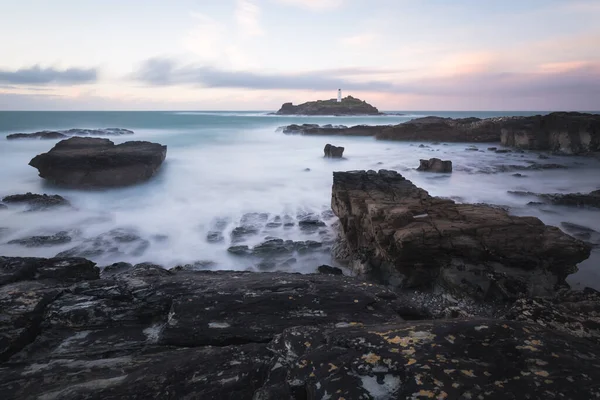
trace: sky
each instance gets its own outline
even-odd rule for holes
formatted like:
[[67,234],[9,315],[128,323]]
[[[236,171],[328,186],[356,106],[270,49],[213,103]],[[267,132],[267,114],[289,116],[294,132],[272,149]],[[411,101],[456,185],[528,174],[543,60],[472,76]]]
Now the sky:
[[341,87],[344,94],[362,98],[382,110],[562,110],[599,111],[600,103],[600,0],[166,0],[0,0],[0,103],[0,110],[276,110],[285,102],[301,103],[306,101],[334,98]]

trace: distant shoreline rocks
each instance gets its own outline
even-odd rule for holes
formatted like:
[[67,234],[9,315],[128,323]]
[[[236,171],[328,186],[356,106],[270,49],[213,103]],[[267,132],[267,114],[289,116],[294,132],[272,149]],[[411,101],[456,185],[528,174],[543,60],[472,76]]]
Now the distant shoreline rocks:
[[75,137],[58,142],[49,152],[38,155],[31,160],[29,165],[37,169],[41,177],[55,184],[77,188],[115,187],[126,186],[146,181],[156,174],[166,157],[167,147],[159,144],[143,141],[131,141],[116,145],[108,139]]
[[[343,126],[307,124],[299,125],[293,124],[280,128],[286,134],[358,136],[372,136],[379,140],[449,142],[482,143],[500,143],[505,146],[526,150],[539,150],[568,155],[588,154],[600,151],[600,115],[574,112],[557,112],[546,115],[539,115],[527,117],[499,117],[483,119],[475,118],[452,118],[430,117],[419,118],[395,125],[371,125]],[[495,153],[505,153],[511,150],[495,148]]]
[[53,131],[42,131],[31,133],[19,133],[11,134],[6,137],[7,140],[30,139],[41,139],[45,140],[58,139],[63,139],[75,136],[112,136],[131,135],[135,133],[131,130],[120,128],[87,129],[76,129]]

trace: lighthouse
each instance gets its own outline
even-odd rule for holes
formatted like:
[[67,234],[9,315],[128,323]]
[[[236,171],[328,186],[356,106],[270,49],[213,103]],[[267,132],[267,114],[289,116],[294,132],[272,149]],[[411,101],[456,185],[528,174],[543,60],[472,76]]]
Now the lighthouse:
[[340,103],[342,102],[342,91],[343,90],[339,89],[338,90],[337,102]]

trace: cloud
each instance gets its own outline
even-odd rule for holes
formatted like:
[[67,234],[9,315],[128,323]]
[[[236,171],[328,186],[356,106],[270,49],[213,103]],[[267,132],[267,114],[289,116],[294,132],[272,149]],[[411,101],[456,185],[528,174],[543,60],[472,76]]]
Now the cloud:
[[260,9],[252,0],[237,0],[235,12],[235,18],[238,25],[243,34],[246,34],[252,36],[260,36],[264,34],[264,32],[260,24],[259,18],[260,16]]
[[59,85],[70,85],[97,82],[97,69],[93,69],[70,68],[62,70],[56,69],[51,67],[45,68],[36,65],[32,67],[19,69],[14,71],[4,70],[0,69],[0,83],[15,85],[46,85],[50,84]]
[[341,6],[344,0],[274,0],[280,3],[298,6],[304,8],[315,10],[322,10],[333,9],[337,8]]
[[139,70],[134,73],[134,79],[150,85],[162,86],[167,85],[194,85],[215,88],[271,89],[290,89],[323,90],[332,89],[341,87],[352,90],[379,90],[388,91],[393,88],[389,83],[377,81],[369,82],[355,81],[345,78],[349,76],[363,76],[378,72],[378,70],[351,68],[346,68],[334,70],[312,71],[292,74],[274,73],[260,73],[248,71],[238,71],[222,69],[210,66],[198,65],[179,66],[173,60],[156,58],[146,61]]
[[292,74],[226,70],[204,65],[193,65],[181,66],[169,59],[154,59],[146,62],[134,75],[135,79],[152,86],[187,85],[196,87],[265,90],[308,90],[323,91],[332,90],[340,87],[344,90],[438,97],[493,98],[518,98],[522,97],[539,98],[558,98],[562,96],[575,96],[583,102],[587,101],[591,108],[600,108],[600,63],[580,63],[576,62],[562,65],[541,65],[535,70],[528,72],[499,72],[474,69],[445,76],[440,75],[402,81],[391,79],[374,79],[396,71],[396,76],[402,76],[402,71],[352,68],[312,71]]

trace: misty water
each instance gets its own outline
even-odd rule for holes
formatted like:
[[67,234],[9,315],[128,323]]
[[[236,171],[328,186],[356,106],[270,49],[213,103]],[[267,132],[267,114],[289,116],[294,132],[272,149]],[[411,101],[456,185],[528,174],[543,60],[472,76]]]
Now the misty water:
[[[414,113],[404,116],[366,117],[280,117],[248,112],[84,112],[78,113],[0,112],[0,196],[29,192],[59,194],[70,200],[74,207],[41,212],[27,212],[15,206],[0,212],[0,255],[51,257],[119,228],[136,239],[112,243],[112,251],[88,257],[102,266],[118,261],[155,263],[168,267],[204,261],[203,268],[246,270],[258,270],[256,260],[233,256],[226,251],[231,244],[229,233],[246,213],[268,213],[270,222],[277,216],[320,215],[330,209],[332,171],[395,169],[434,196],[453,197],[457,202],[484,203],[508,206],[512,214],[536,216],[548,224],[560,227],[566,221],[600,231],[600,210],[552,206],[533,207],[526,204],[536,199],[511,195],[510,190],[544,193],[588,192],[600,188],[600,162],[593,158],[554,156],[542,160],[536,152],[497,154],[485,149],[499,144],[476,144],[481,151],[465,151],[471,144],[434,144],[378,141],[372,138],[348,137],[317,137],[286,135],[277,131],[278,127],[292,123],[345,124],[395,124],[426,115],[461,117],[476,116],[529,115],[534,113]],[[37,154],[48,151],[56,141],[26,140],[6,141],[6,134],[50,129],[101,128],[118,127],[135,130],[135,135],[110,138],[116,143],[132,140],[146,140],[168,145],[167,159],[158,175],[149,182],[126,188],[90,191],[69,190],[46,184],[27,163]],[[265,228],[242,244],[255,245],[269,236],[284,239],[321,241],[331,238],[333,219],[326,219],[327,227],[305,232],[297,226]],[[600,254],[597,248],[590,259],[580,265],[580,271],[568,279],[574,287],[600,287]],[[29,236],[53,234],[66,230],[74,238],[70,243],[57,246],[29,248],[7,242]],[[294,272],[312,272],[323,263],[332,264],[327,247],[280,268]],[[433,157],[453,160],[453,174],[429,174],[415,171],[420,159]],[[497,172],[497,167],[503,165],[530,165],[534,162],[564,164],[568,169]],[[325,143],[346,147],[344,160],[330,160],[322,158]],[[219,221],[225,221],[223,243],[209,243],[205,238]]]

